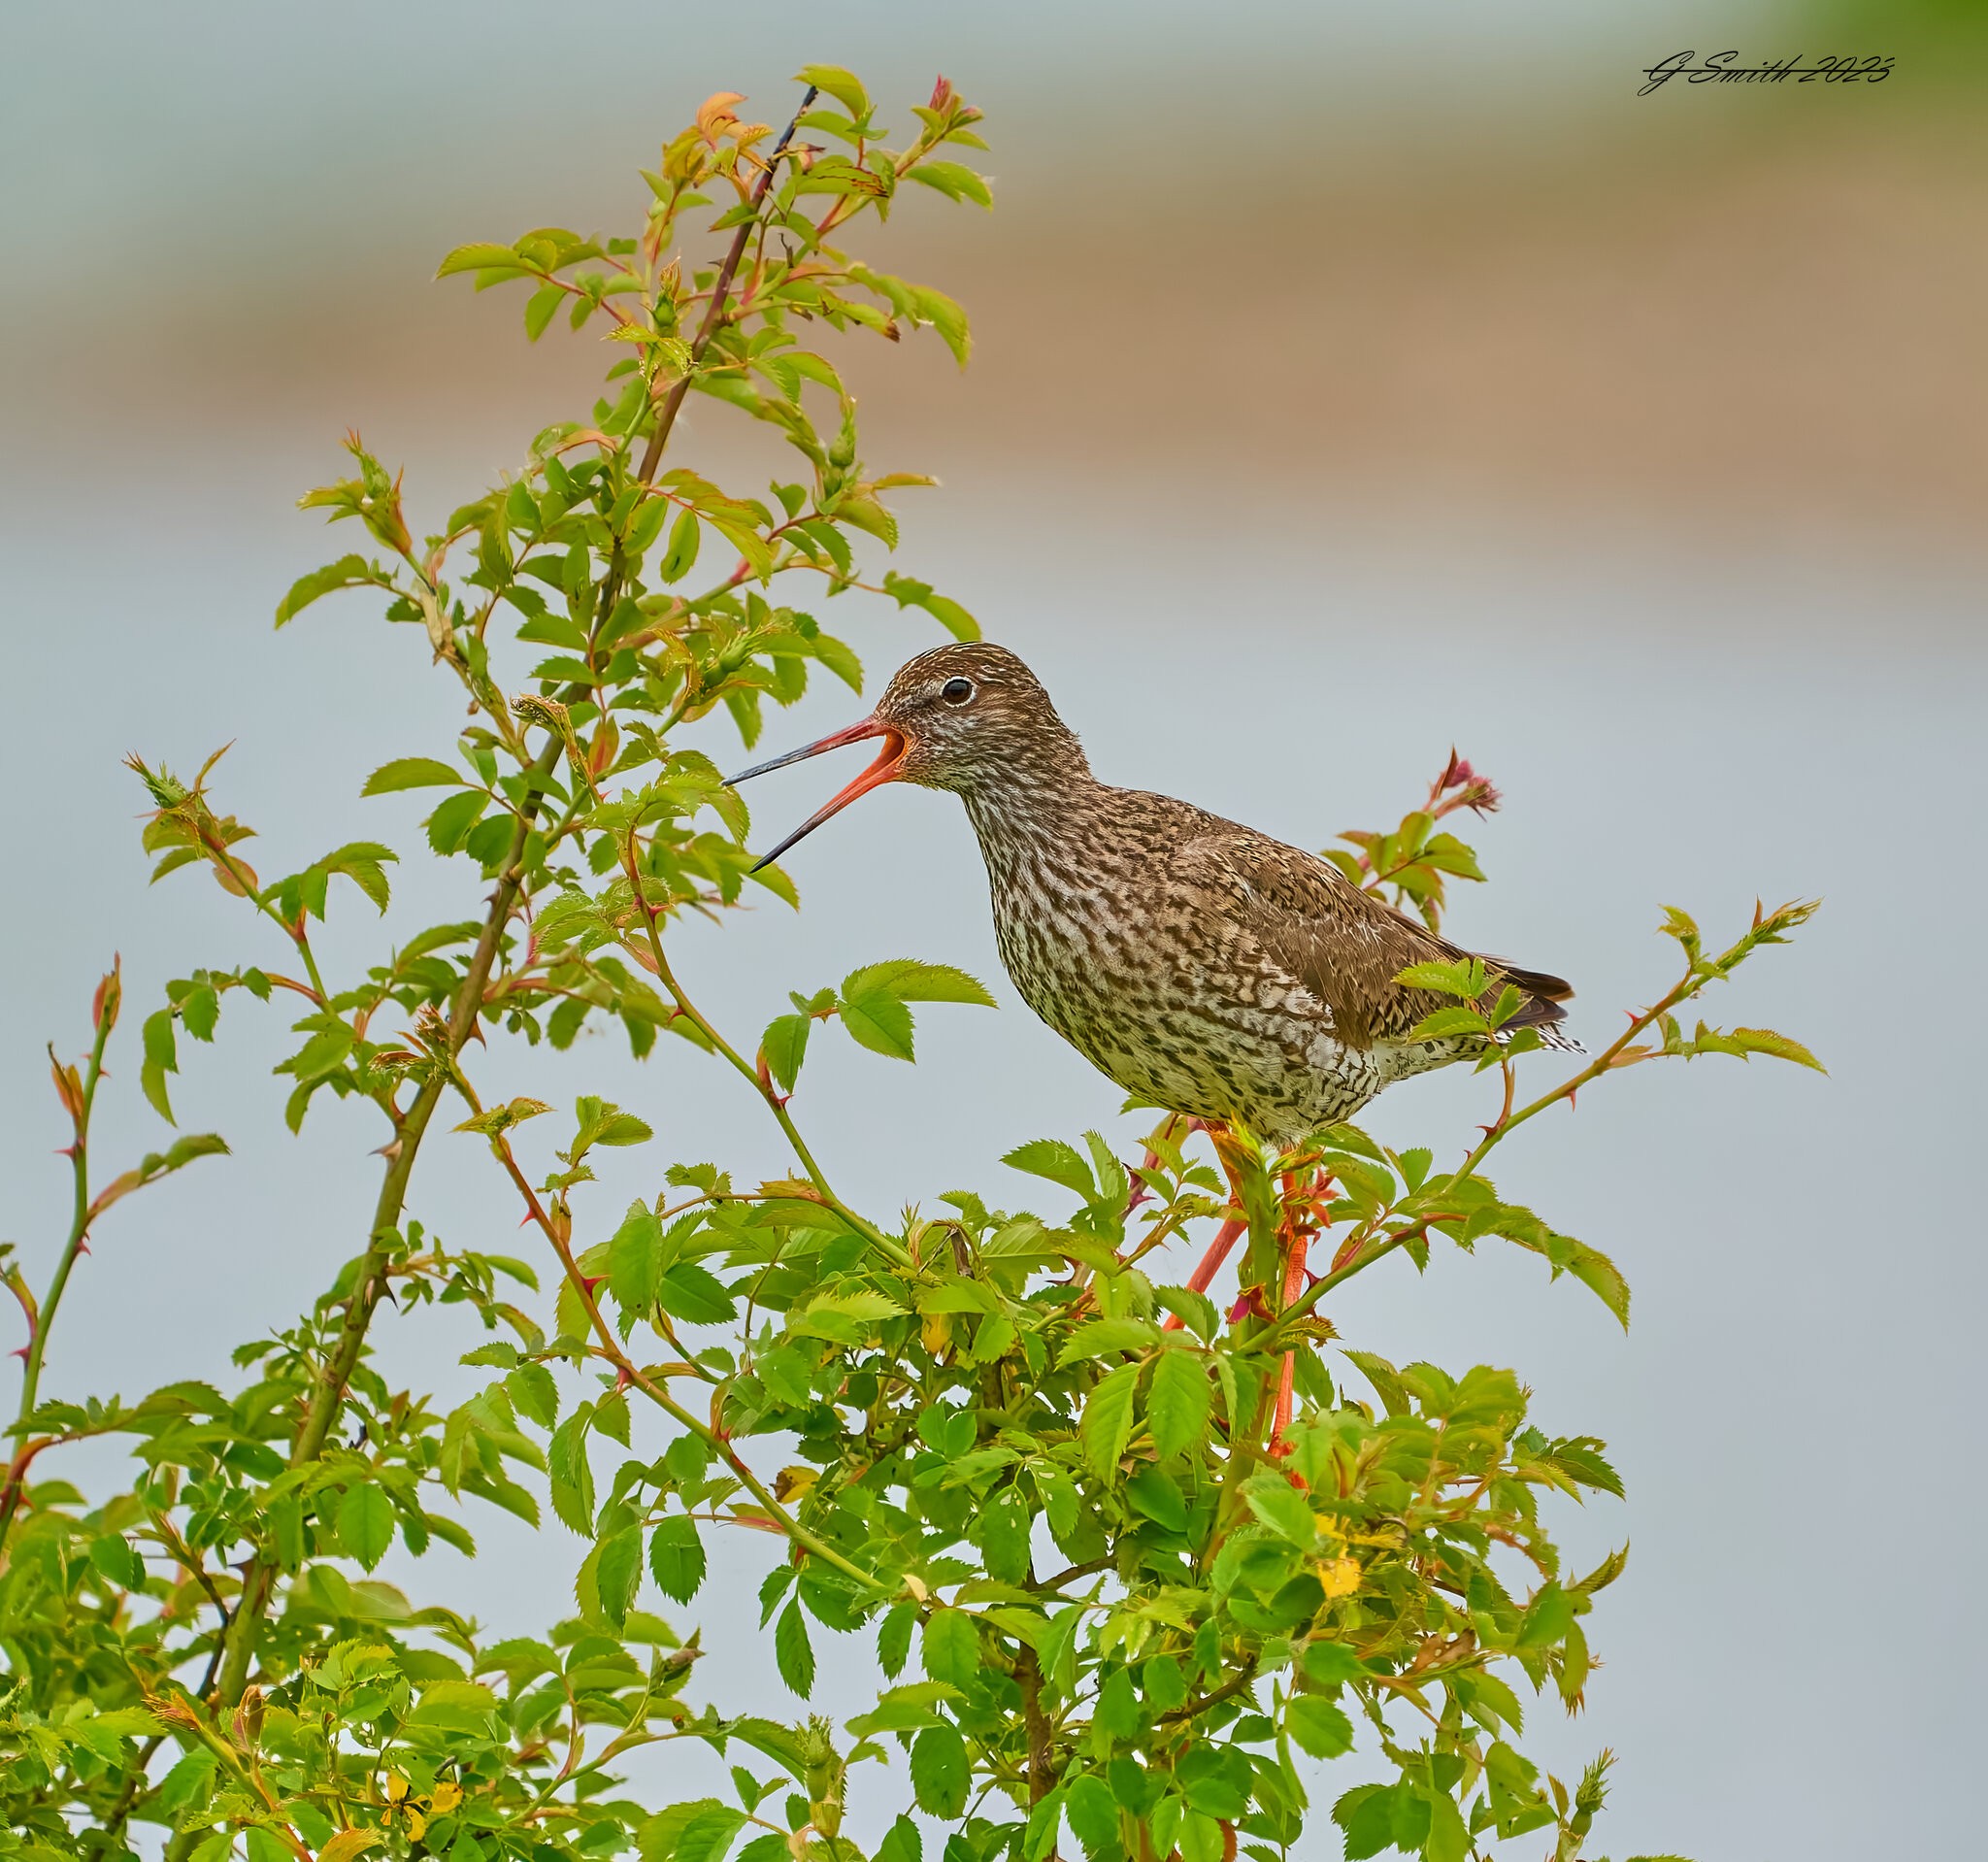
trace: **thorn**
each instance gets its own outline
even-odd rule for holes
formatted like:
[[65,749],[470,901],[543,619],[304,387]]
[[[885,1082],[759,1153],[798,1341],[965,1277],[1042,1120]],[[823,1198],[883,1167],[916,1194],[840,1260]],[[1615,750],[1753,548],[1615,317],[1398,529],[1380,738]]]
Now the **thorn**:
[[31,1347],[26,1346],[14,1349],[8,1354],[19,1358],[25,1363]]

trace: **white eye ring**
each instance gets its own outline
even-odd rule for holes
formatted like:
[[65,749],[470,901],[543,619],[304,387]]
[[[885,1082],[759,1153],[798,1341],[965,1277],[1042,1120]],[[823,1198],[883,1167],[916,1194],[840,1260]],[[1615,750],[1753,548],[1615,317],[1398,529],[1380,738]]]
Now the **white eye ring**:
[[970,702],[975,695],[976,689],[973,681],[956,675],[942,686],[940,696],[949,705],[960,706]]

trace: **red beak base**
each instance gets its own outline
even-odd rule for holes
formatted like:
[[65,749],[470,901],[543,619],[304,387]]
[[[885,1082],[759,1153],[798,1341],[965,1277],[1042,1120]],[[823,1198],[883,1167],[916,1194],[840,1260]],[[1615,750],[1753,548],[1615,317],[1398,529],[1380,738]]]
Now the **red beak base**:
[[794,751],[754,766],[727,780],[727,786],[734,786],[762,774],[870,738],[882,738],[883,746],[876,761],[749,869],[755,873],[774,862],[808,835],[865,793],[894,779],[909,747],[902,733],[872,716]]

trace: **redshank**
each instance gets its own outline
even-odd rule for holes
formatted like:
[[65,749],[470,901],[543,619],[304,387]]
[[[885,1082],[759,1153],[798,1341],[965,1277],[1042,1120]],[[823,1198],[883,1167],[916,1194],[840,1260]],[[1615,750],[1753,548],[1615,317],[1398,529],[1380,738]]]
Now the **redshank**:
[[[1321,1126],[1348,1118],[1390,1083],[1482,1050],[1476,1036],[1408,1041],[1423,1018],[1455,999],[1395,981],[1406,967],[1467,953],[1357,886],[1328,861],[1171,797],[1101,783],[1042,684],[1012,651],[980,643],[943,646],[915,656],[897,672],[870,718],[739,774],[733,783],[857,741],[881,739],[878,760],[758,863],[768,865],[859,796],[892,780],[959,793],[987,865],[998,946],[1010,977],[1031,1009],[1105,1074],[1140,1100],[1289,1148]],[[1534,1028],[1547,1047],[1575,1047],[1559,1027],[1571,987],[1560,979],[1485,956],[1487,1009],[1509,982],[1523,998],[1505,1029]]]

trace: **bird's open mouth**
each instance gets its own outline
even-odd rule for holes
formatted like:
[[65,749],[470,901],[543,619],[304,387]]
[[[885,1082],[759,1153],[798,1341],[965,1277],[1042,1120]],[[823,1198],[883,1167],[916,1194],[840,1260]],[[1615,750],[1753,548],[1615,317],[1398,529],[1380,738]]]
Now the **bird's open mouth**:
[[860,796],[895,778],[909,746],[902,733],[873,716],[791,752],[749,768],[726,780],[731,787],[770,771],[870,738],[882,739],[882,748],[874,763],[749,869],[755,872],[779,859],[784,852]]

